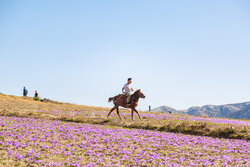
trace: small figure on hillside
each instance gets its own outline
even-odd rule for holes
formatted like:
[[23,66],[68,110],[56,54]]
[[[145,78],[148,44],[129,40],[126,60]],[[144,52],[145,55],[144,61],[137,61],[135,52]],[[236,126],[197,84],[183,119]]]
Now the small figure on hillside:
[[33,100],[37,101],[41,101],[41,100],[38,96],[38,94],[36,90],[35,92],[35,96],[34,94]]
[[23,96],[26,97],[28,93],[28,91],[24,86],[23,91]]
[[35,92],[35,96],[33,97],[38,97],[38,94],[36,90]]
[[128,81],[127,82],[122,89],[122,92],[125,93],[126,98],[126,102],[128,106],[130,104],[131,94],[131,93],[133,90],[131,83],[132,83],[132,78],[128,78]]

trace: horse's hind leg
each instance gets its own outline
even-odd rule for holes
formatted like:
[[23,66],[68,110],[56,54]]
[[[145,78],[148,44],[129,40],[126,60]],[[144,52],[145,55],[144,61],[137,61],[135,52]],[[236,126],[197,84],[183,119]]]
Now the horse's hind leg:
[[117,106],[116,111],[117,109],[117,113],[120,119],[122,120],[122,119],[119,113],[119,108]]
[[110,111],[107,116],[108,118],[109,116],[116,108],[116,106],[114,106]]

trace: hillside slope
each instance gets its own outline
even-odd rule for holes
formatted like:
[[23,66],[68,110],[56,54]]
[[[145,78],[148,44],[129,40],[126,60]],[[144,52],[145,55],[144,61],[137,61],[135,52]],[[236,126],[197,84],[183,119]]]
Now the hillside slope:
[[[128,110],[120,110],[120,113],[123,120],[118,119],[116,112],[113,112],[108,119],[107,115],[109,108],[79,105],[57,102],[38,102],[29,97],[21,97],[6,95],[0,95],[0,116],[9,117],[20,117],[50,120],[58,120],[66,122],[69,122],[106,125],[106,126],[142,129],[171,132],[189,134],[224,138],[243,139],[250,140],[249,125],[249,121],[203,117],[195,116],[191,116],[184,114],[173,114],[157,112],[139,112],[142,118],[141,121],[135,113],[134,118],[136,121],[131,120],[131,112]],[[166,108],[171,111],[175,111],[172,108]]]
[[38,111],[43,110],[47,111],[48,110],[53,111],[57,110],[62,111],[108,111],[111,109],[107,107],[100,107],[90,106],[80,105],[65,103],[58,102],[58,104],[53,103],[49,102],[45,102],[35,101],[30,97],[23,97],[10,95],[0,94],[0,111],[2,110],[21,111],[19,110],[32,111]]

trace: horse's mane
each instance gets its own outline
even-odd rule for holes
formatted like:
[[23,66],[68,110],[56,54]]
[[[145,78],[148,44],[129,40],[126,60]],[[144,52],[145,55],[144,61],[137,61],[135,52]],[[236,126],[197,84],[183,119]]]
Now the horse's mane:
[[136,93],[140,92],[140,89],[139,89],[135,91],[132,95],[136,94]]

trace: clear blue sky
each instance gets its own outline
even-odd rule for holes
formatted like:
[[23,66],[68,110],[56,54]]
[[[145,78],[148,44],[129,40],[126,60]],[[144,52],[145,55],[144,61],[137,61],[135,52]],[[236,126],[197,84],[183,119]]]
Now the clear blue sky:
[[140,101],[139,109],[146,110],[150,104],[153,108],[162,105],[166,105],[179,109],[184,109],[191,106],[209,104],[220,104],[249,101],[250,95],[250,1],[244,0],[185,1],[156,1],[138,0],[122,1],[112,0],[67,1],[63,0],[53,1],[47,0],[26,1],[0,0],[0,92],[15,95],[22,95],[22,87],[26,86],[31,97],[37,89],[40,96],[56,100],[81,104],[99,106],[113,106],[107,102],[108,97],[119,94],[128,77],[133,77],[133,87],[136,89],[140,88],[146,95],[146,99]]

